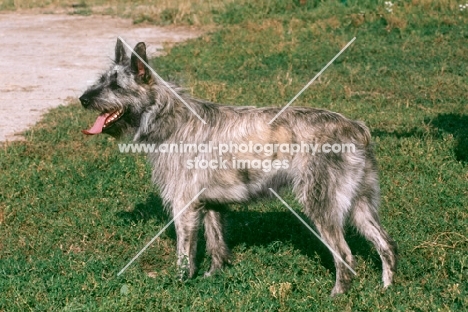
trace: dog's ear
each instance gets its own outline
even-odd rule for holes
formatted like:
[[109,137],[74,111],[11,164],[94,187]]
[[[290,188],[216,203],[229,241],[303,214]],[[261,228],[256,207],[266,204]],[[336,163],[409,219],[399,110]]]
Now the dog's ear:
[[142,79],[144,82],[148,82],[148,81],[151,77],[150,71],[149,68],[144,63],[148,64],[146,52],[146,46],[144,42],[139,42],[135,47],[133,52],[131,56],[131,68],[138,78]]
[[118,37],[117,42],[115,48],[115,63],[118,64],[123,64],[128,60],[128,56],[127,55],[124,47],[122,42]]

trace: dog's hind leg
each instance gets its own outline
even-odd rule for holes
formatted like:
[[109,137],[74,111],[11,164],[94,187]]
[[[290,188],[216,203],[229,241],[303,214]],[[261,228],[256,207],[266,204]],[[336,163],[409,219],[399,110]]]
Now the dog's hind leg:
[[296,194],[304,206],[304,212],[315,225],[322,239],[333,252],[332,253],[336,270],[336,282],[331,294],[333,296],[346,292],[350,287],[354,272],[349,270],[354,268],[354,259],[350,249],[344,237],[344,223],[351,207],[352,189],[353,183],[348,184],[341,173],[335,172],[334,176],[330,174],[328,170],[316,170],[313,177],[307,176],[301,181],[296,184]]
[[210,276],[216,271],[221,268],[227,263],[229,262],[230,255],[230,251],[225,241],[224,235],[224,219],[222,213],[218,211],[212,210],[208,210],[205,215],[204,221],[205,225],[205,229],[206,245],[208,253],[211,255],[212,259],[210,270],[205,273],[205,276]]
[[364,236],[367,239],[375,246],[382,260],[383,272],[383,282],[386,289],[392,282],[394,274],[396,271],[396,266],[397,262],[396,253],[397,249],[396,244],[383,228],[380,223],[377,211],[377,207],[375,203],[373,205],[371,199],[362,195],[355,202],[351,215],[351,222]]
[[[319,218],[315,218],[314,222],[322,238],[334,252],[332,253],[336,270],[336,280],[334,288],[332,290],[331,295],[334,296],[338,294],[345,293],[350,288],[352,279],[354,274],[348,267],[354,268],[354,259],[350,249],[344,238],[343,227],[335,220]],[[342,262],[345,261],[347,265]]]

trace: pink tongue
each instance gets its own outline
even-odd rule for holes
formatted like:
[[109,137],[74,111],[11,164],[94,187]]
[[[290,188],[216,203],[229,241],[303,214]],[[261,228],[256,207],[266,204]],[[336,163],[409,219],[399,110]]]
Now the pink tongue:
[[98,116],[93,126],[88,130],[82,130],[82,134],[83,133],[87,135],[93,135],[101,133],[104,126],[105,122],[107,118],[111,113],[105,113]]

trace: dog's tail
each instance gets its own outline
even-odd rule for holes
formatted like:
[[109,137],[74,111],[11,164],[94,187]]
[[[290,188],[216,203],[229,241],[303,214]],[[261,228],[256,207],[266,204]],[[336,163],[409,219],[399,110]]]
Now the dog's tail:
[[369,129],[363,122],[359,121],[355,121],[355,125],[357,129],[356,136],[357,141],[361,143],[365,146],[368,146],[371,142],[371,134]]

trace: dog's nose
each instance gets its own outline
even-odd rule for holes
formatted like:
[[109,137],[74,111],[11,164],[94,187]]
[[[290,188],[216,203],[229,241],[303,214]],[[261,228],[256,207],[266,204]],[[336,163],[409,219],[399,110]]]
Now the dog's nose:
[[89,98],[88,98],[84,95],[82,95],[79,99],[83,107],[85,107],[89,106],[90,102]]

